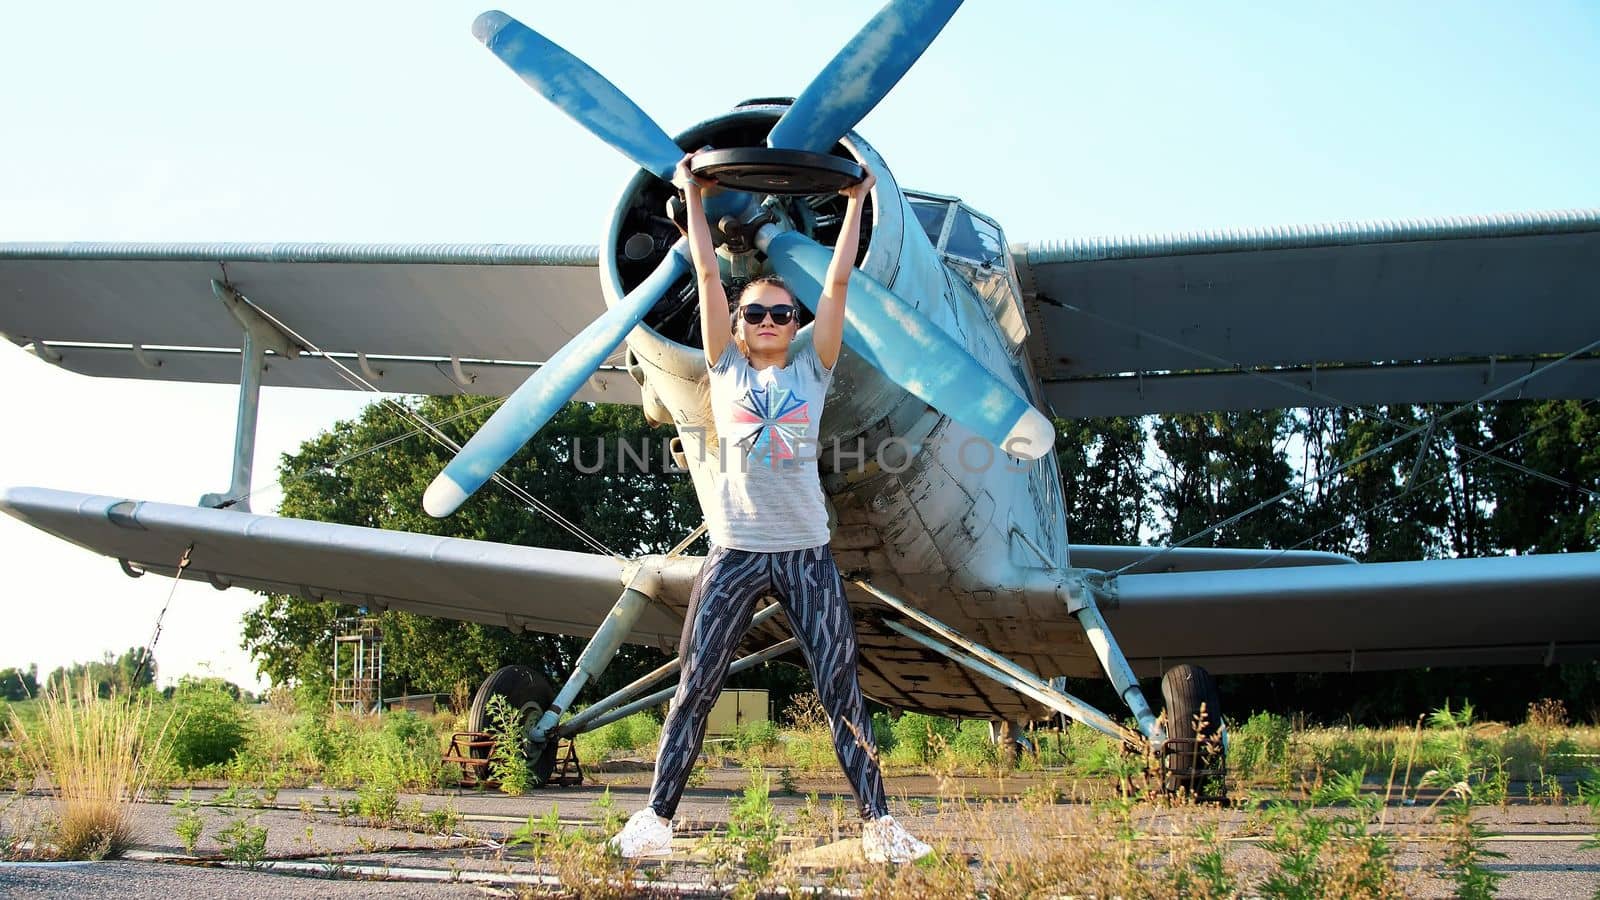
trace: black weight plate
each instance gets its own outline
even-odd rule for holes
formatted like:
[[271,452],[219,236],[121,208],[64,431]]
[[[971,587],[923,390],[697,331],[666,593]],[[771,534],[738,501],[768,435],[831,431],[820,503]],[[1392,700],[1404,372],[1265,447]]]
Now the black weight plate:
[[855,162],[832,155],[793,150],[764,148],[732,148],[705,152],[696,157],[692,167],[695,174],[714,181],[725,188],[756,193],[797,195],[829,194],[860,182],[865,176],[864,169]]

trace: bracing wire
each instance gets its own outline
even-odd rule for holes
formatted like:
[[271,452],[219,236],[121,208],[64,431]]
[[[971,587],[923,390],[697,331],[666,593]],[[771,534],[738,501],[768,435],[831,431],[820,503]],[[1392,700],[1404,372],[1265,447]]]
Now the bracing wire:
[[[384,449],[412,438],[424,435],[427,431],[421,427],[415,427],[405,433],[386,439],[370,446],[349,452],[330,463],[328,468],[337,469],[364,456]],[[475,406],[432,421],[433,426],[442,426],[502,403],[505,398],[492,398]],[[291,482],[307,479],[308,475],[293,475],[286,478],[277,478],[263,484],[260,488],[244,493],[238,500],[247,500],[256,494],[268,491],[287,482]]]
[[[1417,490],[1452,476],[1452,472],[1446,471],[1421,482],[1414,483],[1393,496],[1356,512],[1351,518],[1359,518],[1382,510],[1400,501]],[[1291,552],[1313,543],[1325,536],[1346,526],[1348,522],[1339,522],[1305,538],[1247,567],[1251,569],[1261,567]],[[1558,416],[1495,445],[1487,452],[1491,453],[1503,450],[1555,425],[1561,420]],[[1466,461],[1462,465],[1471,465],[1484,460],[1484,455]],[[1582,400],[1576,408],[1581,409],[1589,404],[1591,400]]]
[[[447,435],[436,425],[399,402],[384,396],[381,390],[342,362],[324,352],[315,344],[268,312],[256,307],[267,319],[302,346],[318,354],[335,368],[342,379],[359,388],[379,395],[381,401],[405,419],[415,424],[417,430],[445,448],[453,455],[459,453],[461,446]],[[497,472],[491,478],[515,498],[531,509],[541,513],[595,552],[618,559],[624,558],[602,542],[518,485]]]
[[1325,472],[1319,472],[1316,478],[1285,490],[1250,507],[1216,522],[1176,542],[1172,542],[1150,556],[1135,560],[1109,573],[1113,577],[1127,573],[1137,567],[1146,566],[1176,550],[1271,506],[1289,497],[1302,492],[1311,485],[1320,483],[1396,446],[1410,438],[1496,397],[1577,357],[1600,349],[1600,338],[1584,346],[1488,391],[1474,399],[1458,405],[1427,422],[1405,430],[1399,435]]
[[190,543],[186,547],[179,559],[167,597],[155,621],[152,633],[141,655],[133,677],[129,685],[130,690],[136,688],[146,668],[153,659],[153,653],[162,631],[164,620],[184,572],[190,565],[194,544]]
[[[1129,323],[1122,322],[1071,304],[1053,302],[1056,306],[1160,344],[1201,358],[1232,371],[1263,380],[1313,399],[1324,401],[1326,405],[1356,408],[1362,416],[1372,417],[1392,427],[1406,427],[1370,408],[1347,402],[1336,396],[1253,367],[1246,366]],[[1474,456],[1486,456],[1493,461],[1530,476],[1536,477],[1595,498],[1600,498],[1600,493],[1492,454],[1459,441],[1452,435],[1447,433],[1439,435],[1448,445]]]

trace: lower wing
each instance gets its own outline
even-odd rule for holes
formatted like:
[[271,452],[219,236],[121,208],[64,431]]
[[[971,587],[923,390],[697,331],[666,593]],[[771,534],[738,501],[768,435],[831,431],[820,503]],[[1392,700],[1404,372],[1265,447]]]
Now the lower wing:
[[[51,534],[121,562],[128,574],[174,575],[186,548],[193,547],[182,578],[209,582],[220,589],[234,586],[352,604],[542,632],[588,636],[601,624],[636,570],[625,561],[601,555],[503,544],[26,487],[0,491],[0,510]],[[628,637],[628,642],[675,650],[682,627],[680,596],[685,596],[699,558],[678,558],[647,573],[657,602],[645,611]]]
[[1114,603],[1105,616],[1140,674],[1156,675],[1175,662],[1195,662],[1218,672],[1343,671],[1455,665],[1546,664],[1587,660],[1600,655],[1600,552],[1545,555],[1121,576],[1116,582]]

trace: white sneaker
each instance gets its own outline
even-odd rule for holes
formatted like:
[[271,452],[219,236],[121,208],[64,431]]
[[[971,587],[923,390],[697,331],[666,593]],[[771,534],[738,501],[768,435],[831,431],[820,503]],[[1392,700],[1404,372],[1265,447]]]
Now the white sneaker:
[[862,839],[864,855],[869,862],[876,863],[892,862],[897,863],[907,863],[923,857],[932,851],[931,847],[913,836],[890,815],[886,815],[876,820],[870,820],[863,823]]
[[626,859],[670,855],[673,831],[670,824],[662,821],[652,808],[646,807],[633,815],[622,830],[607,843]]

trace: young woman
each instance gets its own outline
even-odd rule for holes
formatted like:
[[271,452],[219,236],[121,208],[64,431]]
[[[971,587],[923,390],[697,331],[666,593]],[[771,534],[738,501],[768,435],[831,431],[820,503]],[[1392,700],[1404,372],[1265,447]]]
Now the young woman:
[[680,648],[681,679],[663,730],[649,806],[635,814],[612,842],[626,858],[669,854],[672,820],[704,736],[707,719],[759,598],[776,596],[802,649],[830,721],[836,752],[857,800],[863,820],[863,850],[870,861],[908,862],[930,851],[890,816],[857,674],[857,643],[841,577],[831,554],[827,514],[816,465],[818,426],[827,389],[841,348],[847,287],[859,240],[863,202],[876,180],[869,172],[863,182],[840,192],[848,198],[847,210],[817,308],[811,343],[789,354],[798,329],[798,304],[777,276],[758,277],[743,288],[732,320],[702,202],[703,184],[690,173],[691,155],[679,163],[674,181],[686,194],[690,243],[700,293],[703,346],[709,366],[711,404],[721,449],[714,506],[705,511],[712,546],[692,589]]

